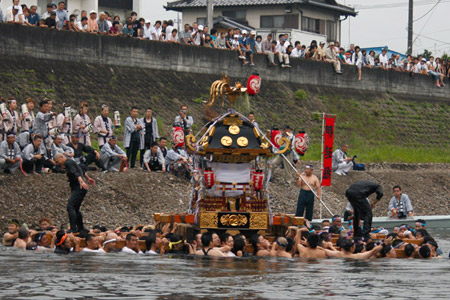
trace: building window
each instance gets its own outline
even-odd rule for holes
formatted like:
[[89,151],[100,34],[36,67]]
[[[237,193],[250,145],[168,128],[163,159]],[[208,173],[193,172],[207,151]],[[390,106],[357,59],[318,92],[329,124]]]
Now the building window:
[[327,21],[327,26],[326,30],[327,40],[330,41],[336,41],[337,37],[337,33],[336,26],[337,26],[336,22],[332,21]]
[[279,28],[298,29],[299,27],[298,21],[299,19],[299,15],[297,14],[289,14],[289,15],[267,16],[261,16],[260,23],[260,27],[263,28]]
[[235,11],[223,11],[222,14],[225,17],[231,18],[235,20],[246,20],[246,11],[244,10],[237,10]]
[[207,22],[207,18],[197,18],[197,24],[200,25],[205,25]]
[[131,0],[99,0],[98,2],[98,6],[101,7],[113,8],[117,9],[132,10],[133,8],[133,1]]
[[307,17],[302,17],[302,30],[319,34],[321,34],[325,35],[325,20],[316,19]]

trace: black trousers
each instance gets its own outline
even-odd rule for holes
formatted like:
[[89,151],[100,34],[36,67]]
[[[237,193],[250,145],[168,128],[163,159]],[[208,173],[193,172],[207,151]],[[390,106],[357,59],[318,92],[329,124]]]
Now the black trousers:
[[[363,237],[368,240],[369,234],[371,230],[372,224],[372,210],[370,205],[367,199],[358,195],[356,195],[347,189],[346,196],[349,201],[354,209],[353,225],[354,233],[354,237]],[[363,227],[362,231],[359,224],[361,219],[363,222]]]
[[128,161],[130,164],[130,168],[134,168],[135,166],[136,161],[138,152],[140,147],[140,141],[130,141],[130,144],[128,148],[126,148],[126,153]]
[[301,189],[300,192],[298,199],[296,214],[297,217],[303,217],[304,212],[306,208],[306,212],[305,217],[307,220],[312,221],[314,204],[314,194],[312,191],[308,191]]
[[104,168],[103,164],[101,160],[96,158],[96,156],[94,152],[93,152],[91,153],[90,153],[85,156],[85,161],[84,163],[87,167],[88,166],[93,163],[95,163],[97,167],[103,170]]
[[38,173],[42,173],[42,170],[45,160],[43,156],[41,159],[37,160],[38,159],[28,160],[23,160],[22,164],[23,170],[27,173],[31,173],[34,171]]
[[150,161],[149,166],[152,172],[153,171],[162,171],[162,165],[158,163],[160,162],[151,162]]
[[70,229],[75,232],[79,232],[84,229],[82,212],[81,214],[80,209],[83,200],[88,190],[83,189],[79,186],[75,187],[71,187],[71,195],[68,201],[67,209],[69,217]]

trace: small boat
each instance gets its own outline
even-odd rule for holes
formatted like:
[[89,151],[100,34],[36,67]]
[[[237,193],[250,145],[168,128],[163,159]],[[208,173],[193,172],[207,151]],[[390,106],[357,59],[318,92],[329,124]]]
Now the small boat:
[[[393,227],[399,226],[403,224],[406,224],[410,226],[415,227],[416,220],[420,219],[425,220],[427,229],[434,228],[450,228],[450,215],[435,215],[433,216],[416,216],[412,218],[402,219],[394,219],[386,217],[374,217],[372,221],[372,227],[395,228]],[[320,226],[323,219],[313,219],[311,224]]]

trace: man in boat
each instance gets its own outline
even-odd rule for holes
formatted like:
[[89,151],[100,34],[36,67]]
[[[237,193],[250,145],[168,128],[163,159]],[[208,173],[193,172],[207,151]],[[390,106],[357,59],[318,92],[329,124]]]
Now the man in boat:
[[[297,176],[296,184],[300,189],[300,193],[298,199],[296,214],[297,217],[303,217],[306,208],[305,218],[311,221],[313,216],[314,200],[314,192],[309,188],[315,189],[320,200],[321,194],[321,188],[319,179],[313,173],[313,169],[312,165],[306,165],[305,170],[302,174]],[[304,180],[310,185],[308,186]]]
[[20,227],[20,222],[16,219],[12,219],[9,221],[8,228],[8,232],[3,235],[3,240],[2,242],[4,246],[13,246],[14,242],[18,237],[18,231]]
[[[348,188],[346,192],[346,196],[349,201],[354,209],[354,216],[353,220],[354,228],[354,237],[357,238],[363,237],[366,241],[370,238],[369,234],[371,230],[372,220],[372,209],[376,204],[383,197],[383,193],[382,188],[379,184],[369,181],[360,181],[353,184]],[[373,202],[371,206],[369,203],[368,198],[372,193],[376,193],[376,201]],[[364,221],[363,230],[357,225],[360,223],[360,219]]]
[[[226,255],[218,249],[215,246],[213,242],[213,233],[211,232],[206,232],[201,235],[202,248],[196,251],[196,255],[204,256],[225,257],[226,257]],[[220,238],[219,241],[220,243]]]
[[390,200],[389,207],[390,216],[393,218],[401,219],[405,219],[408,217],[413,217],[413,207],[411,203],[411,201],[408,195],[403,193],[400,186],[397,185],[393,187],[394,197]]
[[72,159],[67,159],[62,153],[57,153],[54,158],[55,162],[61,167],[65,168],[71,190],[71,195],[68,201],[67,210],[68,210],[70,225],[70,232],[79,232],[85,229],[83,223],[83,218],[80,209],[83,200],[88,191],[89,185],[95,185],[95,180],[89,177],[87,173]]

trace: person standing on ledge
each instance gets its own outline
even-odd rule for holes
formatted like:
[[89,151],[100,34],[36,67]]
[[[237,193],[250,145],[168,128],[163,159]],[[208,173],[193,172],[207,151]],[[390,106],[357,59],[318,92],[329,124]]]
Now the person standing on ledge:
[[[305,170],[301,175],[297,173],[297,177],[296,184],[300,189],[300,193],[298,199],[296,214],[297,217],[303,217],[304,211],[306,207],[306,211],[305,218],[312,222],[314,203],[314,194],[311,188],[316,189],[319,200],[321,197],[321,188],[319,179],[313,173],[313,167],[310,165],[306,165]],[[309,188],[306,183],[306,181],[309,185]]]
[[[70,232],[79,232],[84,230],[83,219],[82,214],[80,210],[81,205],[84,198],[87,193],[89,186],[87,185],[95,185],[95,180],[89,177],[83,170],[75,161],[76,160],[68,159],[61,153],[57,153],[54,158],[55,162],[60,166],[64,166],[65,168],[71,190],[71,195],[68,201],[67,210],[68,210],[70,225]],[[86,184],[85,179],[87,182]]]
[[[363,237],[366,241],[370,238],[369,234],[371,230],[372,222],[372,209],[379,200],[383,197],[383,193],[382,188],[379,184],[369,181],[360,181],[353,184],[348,188],[346,192],[346,196],[352,206],[354,210],[353,225],[354,223],[354,237]],[[370,206],[368,198],[372,193],[376,193],[376,200]],[[363,229],[359,226],[360,220],[364,221]]]

